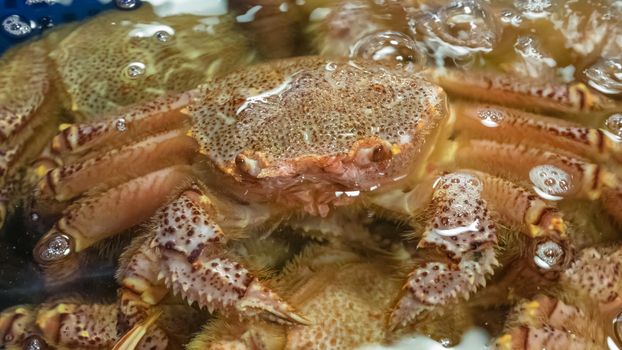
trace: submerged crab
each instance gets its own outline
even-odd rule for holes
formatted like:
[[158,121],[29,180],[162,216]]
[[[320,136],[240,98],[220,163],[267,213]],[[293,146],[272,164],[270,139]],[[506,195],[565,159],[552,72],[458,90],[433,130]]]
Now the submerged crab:
[[622,311],[622,300],[619,293],[622,279],[622,250],[618,247],[585,248],[579,255],[577,259],[562,275],[559,288],[550,295],[541,295],[518,306],[508,322],[507,333],[497,339],[496,346],[499,350],[538,349],[616,349],[622,340],[620,330],[620,315]]
[[[265,63],[224,76],[187,93],[136,106],[93,123],[70,125],[53,139],[51,151],[66,164],[47,173],[40,183],[41,199],[47,197],[60,201],[75,200],[35,248],[34,255],[51,276],[66,274],[78,254],[95,243],[149,219],[146,237],[119,271],[122,313],[135,322],[170,290],[203,307],[290,324],[306,324],[310,321],[268,289],[227,251],[227,243],[260,227],[291,216],[292,211],[327,217],[338,206],[371,205],[413,220],[423,213],[425,225],[418,246],[422,261],[409,276],[389,320],[392,328],[407,323],[426,310],[458,300],[482,286],[495,265],[496,222],[516,227],[530,238],[534,267],[544,272],[559,271],[570,258],[565,223],[554,203],[541,198],[605,198],[614,218],[622,219],[613,198],[620,198],[619,179],[608,167],[617,165],[621,145],[598,130],[508,108],[462,102],[449,104],[442,89],[421,77],[404,75],[402,71],[365,61],[304,57]],[[553,105],[552,97],[506,86],[511,92]],[[539,148],[528,149],[524,145],[504,143],[520,137]],[[601,160],[606,153],[612,156],[611,162],[591,163],[583,157]],[[498,126],[493,129],[485,125],[489,118]],[[504,172],[490,164],[505,164]],[[495,176],[509,175],[512,181]]]
[[245,38],[235,26],[231,15],[204,18],[182,15],[161,18],[156,16],[149,5],[145,4],[139,10],[128,12],[111,12],[100,15],[76,28],[71,26],[59,28],[37,41],[23,44],[7,52],[0,61],[0,173],[0,227],[13,207],[30,190],[30,186],[51,167],[56,166],[52,154],[41,157],[35,166],[30,165],[61,126],[67,122],[81,122],[97,119],[102,113],[111,112],[133,103],[148,101],[173,92],[183,92],[216,75],[253,60],[256,55]]

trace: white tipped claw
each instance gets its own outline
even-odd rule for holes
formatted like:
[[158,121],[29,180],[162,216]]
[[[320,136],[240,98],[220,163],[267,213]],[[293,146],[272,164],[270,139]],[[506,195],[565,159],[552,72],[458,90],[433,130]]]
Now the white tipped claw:
[[138,346],[143,338],[147,333],[148,329],[157,321],[160,316],[160,313],[156,313],[136,324],[117,341],[111,350],[134,350],[138,348]]
[[311,325],[310,321],[302,316],[297,314],[294,308],[278,296],[278,295],[262,285],[256,278],[250,284],[243,298],[236,303],[236,307],[241,314],[247,316],[253,316],[260,317],[269,321],[281,324],[290,325]]

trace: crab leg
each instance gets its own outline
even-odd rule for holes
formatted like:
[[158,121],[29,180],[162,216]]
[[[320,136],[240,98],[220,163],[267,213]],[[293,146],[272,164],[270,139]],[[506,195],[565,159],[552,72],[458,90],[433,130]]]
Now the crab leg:
[[105,121],[90,123],[62,126],[61,132],[53,138],[47,153],[51,157],[66,157],[71,156],[75,157],[95,150],[99,152],[117,147],[151,135],[157,134],[169,130],[180,129],[187,121],[187,115],[183,113],[183,108],[189,103],[192,92],[160,98],[145,104],[127,107],[123,112],[101,118]]
[[499,104],[511,104],[517,106],[531,106],[535,109],[561,113],[575,113],[606,110],[610,110],[616,107],[615,101],[591,89],[582,83],[565,84],[545,83],[531,79],[518,77],[497,72],[463,71],[452,69],[434,69],[431,73],[431,79],[444,88],[448,93]]
[[[392,315],[391,324],[395,326],[409,322],[422,312],[453,301],[460,295],[466,297],[477,288],[485,284],[485,275],[491,273],[496,261],[493,248],[496,243],[496,231],[488,209],[493,207],[502,223],[520,227],[533,240],[534,250],[533,263],[544,272],[557,271],[570,259],[566,229],[561,213],[551,204],[545,202],[532,193],[506,180],[482,172],[461,170],[441,177],[434,183],[431,204],[431,217],[423,237],[418,246],[431,253],[432,259],[411,273],[400,300]],[[406,196],[412,202],[404,207],[414,210],[422,208],[420,196],[410,196],[407,192]],[[416,186],[412,191],[420,195],[425,192]]]
[[306,320],[297,314],[292,307],[267,288],[249,271],[226,253],[224,245],[228,239],[227,235],[213,219],[218,214],[210,198],[194,188],[185,191],[175,200],[163,208],[155,215],[151,231],[152,235],[130,259],[127,265],[121,270],[119,278],[127,296],[135,295],[146,304],[156,304],[164,295],[166,289],[180,295],[190,303],[195,303],[212,311],[217,310],[228,313],[236,313],[245,317],[261,317],[275,322],[287,324],[307,324]]
[[[49,345],[61,349],[90,348],[111,348],[119,338],[119,333],[125,326],[119,323],[122,319],[117,304],[80,304],[69,302],[62,302],[53,304],[48,304],[36,309],[25,307],[15,307],[4,311],[0,316],[0,345],[13,346],[20,349],[29,349],[36,345],[42,348]],[[167,349],[167,335],[154,324],[148,331],[148,336],[135,349]]]
[[557,153],[530,148],[523,145],[500,144],[492,141],[478,140],[470,140],[467,145],[461,147],[455,163],[461,166],[477,167],[482,170],[496,174],[516,176],[532,183],[535,191],[542,197],[548,200],[560,200],[564,198],[583,198],[593,200],[601,198],[604,202],[605,207],[616,220],[622,222],[622,214],[616,205],[622,196],[622,186],[618,177],[613,173],[597,164],[591,163]]
[[185,185],[192,176],[190,167],[185,166],[175,166],[160,170],[132,180],[92,197],[88,197],[73,204],[64,211],[63,216],[54,226],[39,242],[34,250],[34,256],[49,273],[61,272],[65,273],[62,262],[99,241],[112,235],[119,233],[148,219],[160,206],[164,204],[175,190]]
[[456,102],[451,106],[457,116],[455,124],[456,129],[466,133],[468,137],[485,138],[507,143],[521,143],[530,142],[541,148],[545,145],[552,146],[552,150],[561,149],[583,157],[606,162],[612,158],[622,163],[622,143],[608,136],[602,130],[585,127],[581,125],[563,120],[498,106],[484,106],[480,104],[464,102]]
[[494,246],[497,242],[496,231],[488,209],[488,204],[482,198],[482,182],[471,174],[459,172],[443,176],[436,182],[431,204],[432,215],[418,248],[424,249],[431,255],[409,275],[401,296],[391,315],[390,323],[393,328],[408,323],[424,311],[455,301],[459,297],[468,297],[471,292],[484,285],[486,275],[491,274],[497,262],[495,257]]
[[161,134],[155,135],[137,143],[126,146],[118,150],[112,150],[102,155],[75,162],[49,171],[41,180],[39,184],[39,191],[45,197],[52,197],[59,201],[65,201],[80,195],[97,186],[107,188],[115,186],[127,180],[128,176],[141,176],[165,167],[177,164],[189,164],[198,149],[196,142],[190,137],[186,136],[184,130],[174,130]]
[[523,303],[516,312],[514,324],[506,334],[497,339],[495,348],[499,350],[537,350],[541,349],[586,350],[602,349],[604,347],[580,329],[575,329],[577,324],[581,324],[586,318],[583,312],[575,306],[568,305],[559,300],[541,295],[535,300]]

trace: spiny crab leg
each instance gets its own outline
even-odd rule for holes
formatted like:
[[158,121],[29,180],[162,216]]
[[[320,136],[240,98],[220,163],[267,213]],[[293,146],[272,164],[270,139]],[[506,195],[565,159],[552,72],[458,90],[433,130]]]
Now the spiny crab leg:
[[[46,346],[53,346],[60,349],[90,348],[111,348],[119,338],[119,332],[126,327],[122,323],[117,304],[83,304],[72,302],[58,302],[60,303],[45,304],[36,309],[24,306],[15,307],[4,311],[0,314],[0,346],[6,346],[10,349],[14,348],[25,349],[42,349]],[[148,336],[135,349],[167,349],[167,335],[154,324],[148,331]]]
[[506,333],[497,339],[496,348],[500,350],[561,349],[599,349],[608,348],[608,343],[614,339],[620,341],[619,326],[619,315],[622,310],[622,299],[620,295],[620,287],[622,283],[622,250],[618,248],[586,248],[579,254],[576,261],[561,275],[561,292],[558,297],[546,296],[538,296],[533,300],[522,303],[516,310],[508,323]]
[[99,241],[130,228],[148,219],[161,205],[167,201],[173,190],[187,184],[192,175],[191,170],[186,166],[175,166],[160,170],[132,180],[94,196],[85,198],[74,203],[63,212],[63,216],[54,226],[51,230],[42,237],[34,249],[34,257],[46,271],[48,278],[59,277],[59,273],[65,274],[76,271],[67,271],[63,261],[70,261],[75,255]]
[[459,101],[452,103],[452,108],[457,116],[455,124],[456,129],[466,133],[472,138],[484,138],[507,143],[526,143],[538,147],[548,147],[550,151],[562,149],[582,157],[609,163],[612,159],[622,164],[622,142],[608,135],[603,131],[560,119],[498,106]]
[[[566,227],[560,212],[552,205],[543,201],[534,194],[506,180],[476,171],[463,170],[440,177],[434,184],[431,205],[431,218],[418,247],[423,249],[432,257],[431,261],[417,268],[409,277],[399,301],[391,316],[391,326],[395,327],[409,322],[422,312],[455,301],[460,297],[467,297],[479,287],[485,285],[486,274],[492,274],[496,261],[494,250],[497,238],[489,207],[493,208],[504,224],[517,226],[533,240],[534,250],[533,264],[545,273],[557,273],[571,257],[566,234]],[[405,195],[415,203],[407,204],[406,208],[421,208],[421,197]],[[420,195],[425,192],[417,186],[413,191]]]
[[223,245],[227,240],[227,235],[213,219],[216,212],[209,197],[200,193],[197,188],[185,191],[175,200],[163,208],[155,215],[151,230],[153,236],[145,242],[146,252],[142,249],[137,250],[135,255],[131,257],[127,266],[122,269],[119,277],[121,284],[128,293],[139,296],[142,301],[149,304],[157,303],[164,293],[163,285],[174,293],[179,294],[190,303],[195,303],[212,311],[217,310],[246,317],[261,317],[274,322],[288,324],[308,324],[307,320],[296,314],[293,308],[266,287],[244,267],[227,254]]
[[[504,144],[486,140],[469,140],[467,145],[460,146],[460,153],[456,160],[457,164],[464,166],[479,165],[482,170],[502,175],[512,174],[527,182],[531,182],[535,191],[544,198],[555,201],[565,198],[581,198],[593,200],[601,198],[606,209],[611,208],[610,213],[617,221],[622,222],[622,217],[619,208],[609,201],[616,199],[615,195],[620,196],[620,179],[613,173],[598,164],[588,162],[575,157],[569,157],[564,154],[536,149],[522,145]],[[603,192],[609,196],[603,197]]]
[[487,102],[524,107],[529,106],[534,109],[560,113],[576,113],[607,110],[613,110],[616,106],[616,102],[581,83],[566,84],[560,83],[543,83],[534,79],[524,78],[498,72],[466,71],[442,68],[429,71],[429,77],[449,93],[477,100],[483,100]]
[[485,283],[486,274],[492,274],[496,261],[494,247],[497,241],[495,226],[490,215],[487,203],[481,198],[482,182],[476,177],[467,173],[453,173],[440,177],[436,183],[431,205],[432,214],[418,247],[426,250],[430,257],[410,274],[406,283],[402,290],[402,294],[390,317],[390,326],[393,328],[404,325],[417,317],[422,312],[455,300],[460,297],[466,297]]

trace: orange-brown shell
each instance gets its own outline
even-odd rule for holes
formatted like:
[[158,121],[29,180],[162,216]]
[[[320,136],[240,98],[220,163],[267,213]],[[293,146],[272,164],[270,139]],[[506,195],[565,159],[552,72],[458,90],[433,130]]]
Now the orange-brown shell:
[[[403,174],[446,114],[445,97],[441,89],[425,80],[407,75],[400,71],[368,62],[314,57],[303,57],[270,62],[240,70],[202,86],[188,109],[194,120],[193,132],[204,152],[222,171],[236,173],[244,159],[250,159],[260,168],[251,175],[257,178],[290,178],[303,175],[309,178],[317,177],[330,182],[356,186],[369,180],[378,181],[383,177]],[[357,158],[357,151],[366,148],[383,146],[388,154],[376,160],[378,164],[363,164]]]

